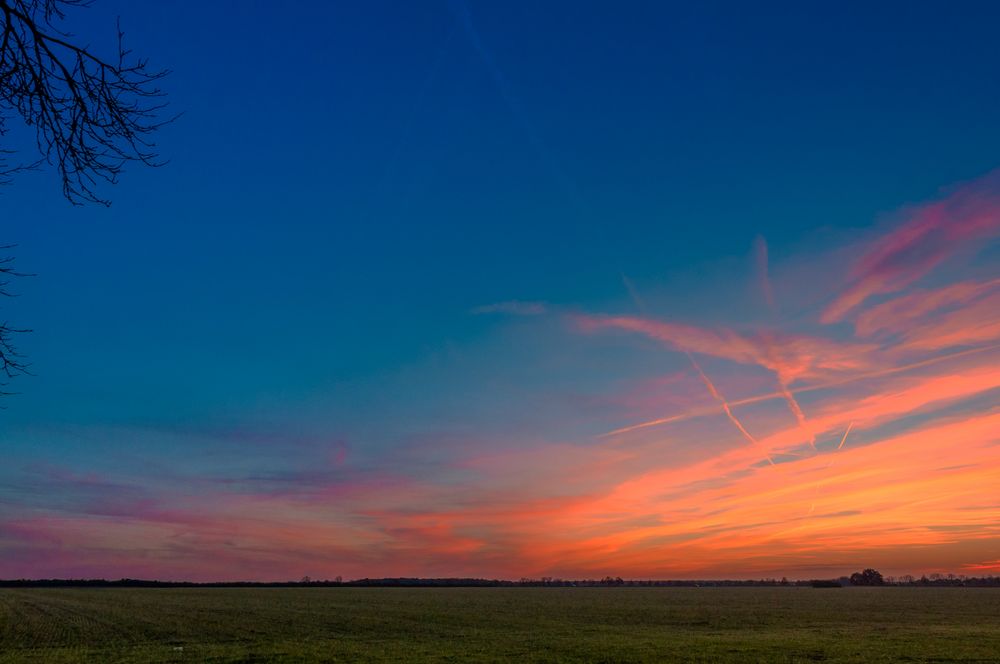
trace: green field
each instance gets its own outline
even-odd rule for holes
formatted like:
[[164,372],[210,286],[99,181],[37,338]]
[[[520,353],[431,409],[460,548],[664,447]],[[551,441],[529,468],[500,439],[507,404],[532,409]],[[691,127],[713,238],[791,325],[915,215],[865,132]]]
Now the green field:
[[965,588],[757,588],[490,588],[412,589],[392,588],[118,589],[0,589],[0,662],[98,662],[499,661],[584,661],[607,662],[656,661],[959,661],[1000,662],[1000,590]]

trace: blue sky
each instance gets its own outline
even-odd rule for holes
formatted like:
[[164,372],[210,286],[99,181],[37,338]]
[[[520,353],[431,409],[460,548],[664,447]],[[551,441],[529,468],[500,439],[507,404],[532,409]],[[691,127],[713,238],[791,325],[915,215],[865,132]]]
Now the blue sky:
[[[173,110],[184,114],[156,139],[169,163],[160,169],[130,168],[109,195],[112,207],[70,207],[50,171],[24,174],[0,193],[4,243],[16,243],[17,267],[37,275],[17,282],[18,299],[3,303],[3,316],[34,331],[20,340],[36,375],[20,378],[0,417],[0,440],[9,451],[7,516],[19,518],[57,508],[25,499],[24,487],[40,487],[36,468],[60,467],[76,476],[112,475],[131,487],[169,467],[188,478],[237,482],[266,473],[302,471],[344,448],[360,474],[423,467],[460,449],[533,448],[545,441],[580,446],[631,417],[605,401],[634,382],[689,369],[683,353],[650,353],[656,342],[576,333],[572,315],[606,312],[707,325],[818,328],[817,313],[835,296],[845,255],[895,226],[909,209],[992,170],[1000,152],[1000,60],[996,3],[765,3],[323,3],[211,2],[133,3],[104,1],[70,14],[71,30],[95,45],[107,44],[120,15],[128,46],[173,73],[163,82]],[[781,305],[770,313],[758,289],[756,238],[763,238]],[[949,270],[962,279],[995,277],[995,243]],[[510,301],[543,308],[546,314],[474,313],[479,308]],[[452,471],[433,467],[420,479],[452,486]],[[727,376],[726,359],[703,358],[706,371]],[[819,271],[808,289],[800,277],[807,264]],[[193,491],[179,480],[163,496]],[[179,575],[201,573],[181,566],[166,568]],[[375,562],[355,565],[377,575]],[[830,334],[846,339],[845,323]]]

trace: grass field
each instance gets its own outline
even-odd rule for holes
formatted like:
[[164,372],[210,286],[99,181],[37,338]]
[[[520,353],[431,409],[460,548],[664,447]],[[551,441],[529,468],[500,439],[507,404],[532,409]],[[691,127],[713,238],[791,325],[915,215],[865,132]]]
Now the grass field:
[[583,661],[606,662],[657,661],[927,661],[1000,662],[1000,590],[961,588],[864,588],[822,589],[787,587],[759,588],[476,588],[426,589],[378,588],[164,589],[0,589],[0,662],[98,662],[499,661]]

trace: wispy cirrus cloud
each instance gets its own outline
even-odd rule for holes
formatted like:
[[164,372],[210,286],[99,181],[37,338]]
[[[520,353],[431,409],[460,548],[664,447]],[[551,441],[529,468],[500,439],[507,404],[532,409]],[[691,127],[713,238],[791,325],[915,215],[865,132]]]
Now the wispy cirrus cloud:
[[640,333],[677,350],[695,352],[748,365],[757,365],[771,370],[786,384],[809,378],[817,378],[840,372],[862,370],[873,366],[872,353],[878,347],[868,343],[842,342],[831,339],[766,330],[743,334],[727,327],[708,327],[629,316],[611,316],[577,315],[575,320],[580,329],[587,331],[611,328]]
[[[775,373],[780,388],[773,392],[700,407],[617,428],[608,434],[609,444],[652,446],[695,418],[731,418],[734,408],[753,409],[740,415],[740,428],[762,430],[752,438],[761,450],[737,445],[678,467],[658,469],[625,481],[592,508],[601,515],[679,512],[675,522],[601,534],[588,545],[572,544],[581,564],[596,551],[611,552],[641,566],[645,560],[681,551],[721,564],[735,552],[766,565],[779,541],[798,562],[822,551],[840,551],[844,556],[913,544],[943,550],[953,545],[984,551],[994,550],[1000,532],[989,524],[1000,506],[981,505],[982,491],[999,477],[997,413],[982,408],[1000,388],[1000,356],[995,345],[1000,336],[1000,279],[958,281],[916,290],[914,284],[951,256],[1000,232],[1000,175],[994,173],[957,189],[943,200],[910,210],[902,223],[873,244],[851,268],[847,285],[816,318],[819,323],[833,323],[851,315],[855,336],[813,325],[810,334],[748,326],[706,326],[645,316],[590,314],[575,316],[578,329],[588,332],[617,329],[637,333],[679,352],[695,352],[733,362],[732,375],[754,365]],[[784,399],[796,417],[793,425],[774,418],[773,403]],[[802,518],[785,511],[785,502],[808,508]],[[823,447],[803,450],[803,430]],[[774,466],[760,465],[761,451],[782,461]],[[916,503],[906,496],[918,486],[927,489]],[[764,254],[760,242],[756,246],[758,281]],[[704,505],[710,518],[700,521],[692,517]],[[711,498],[696,486],[710,486],[719,493]],[[808,395],[808,418],[797,401]],[[613,495],[630,496],[625,503],[608,502]],[[877,295],[897,295],[870,305]],[[760,281],[766,300],[771,285]],[[619,520],[608,515],[608,530]],[[696,506],[682,507],[695,495]],[[671,498],[654,507],[664,494]]]
[[897,292],[911,285],[945,260],[970,243],[995,235],[1000,231],[1000,169],[959,187],[941,200],[913,208],[905,215],[905,221],[880,239],[857,259],[848,272],[849,284],[822,313],[821,320],[825,323],[835,323],[872,296]]
[[963,281],[947,285],[934,289],[916,289],[904,295],[867,308],[857,315],[854,322],[856,333],[860,336],[866,337],[878,334],[896,334],[905,332],[926,322],[930,316],[962,308],[1000,290],[1000,279],[985,281]]
[[995,560],[991,560],[978,563],[970,563],[963,565],[963,569],[976,573],[1000,571],[1000,559]]
[[902,349],[928,351],[985,343],[1000,339],[1000,280],[966,281],[948,285],[935,289],[921,289],[868,308],[858,314],[855,325],[858,334],[887,340]]

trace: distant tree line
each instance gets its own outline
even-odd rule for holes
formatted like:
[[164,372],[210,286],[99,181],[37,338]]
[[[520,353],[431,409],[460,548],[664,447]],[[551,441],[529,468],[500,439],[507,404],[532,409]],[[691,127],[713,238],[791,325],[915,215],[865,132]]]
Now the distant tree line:
[[1000,576],[975,577],[951,574],[933,574],[917,578],[909,575],[897,577],[884,577],[874,569],[867,569],[854,574],[833,579],[794,580],[769,578],[742,580],[643,580],[607,576],[600,579],[563,579],[545,576],[537,579],[524,577],[518,580],[492,579],[458,577],[438,578],[395,577],[387,578],[365,578],[345,581],[338,577],[332,580],[314,580],[306,576],[299,581],[272,582],[196,582],[129,579],[110,580],[104,579],[32,579],[0,580],[0,587],[12,588],[27,587],[126,587],[145,588],[166,587],[173,588],[196,587],[470,587],[772,587],[776,586],[823,587],[842,587],[856,585],[952,587],[1000,587]]

